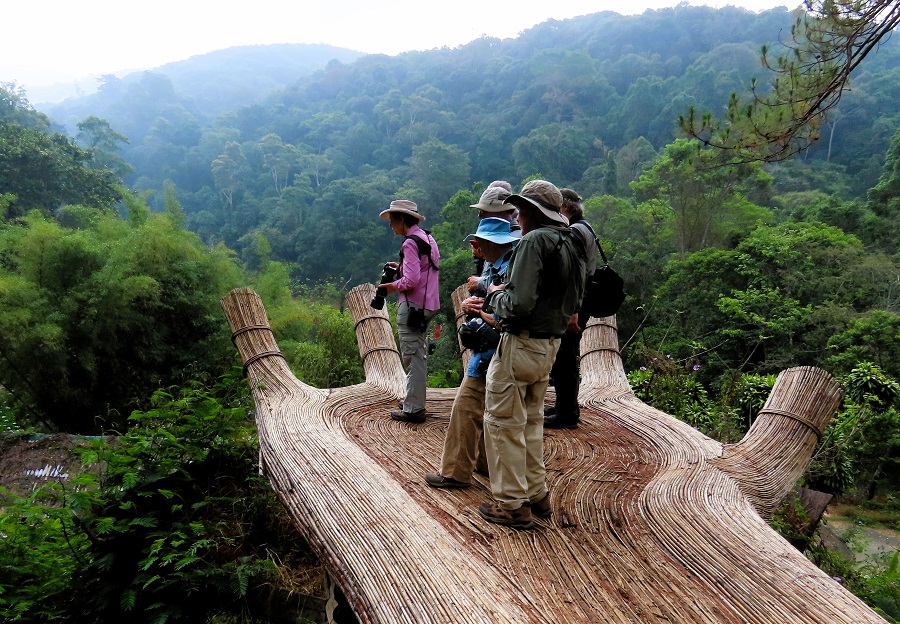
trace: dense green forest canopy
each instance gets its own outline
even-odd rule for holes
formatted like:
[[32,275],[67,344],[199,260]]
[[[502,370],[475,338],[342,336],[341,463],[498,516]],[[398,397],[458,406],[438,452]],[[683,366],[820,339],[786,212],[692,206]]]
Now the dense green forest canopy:
[[[716,109],[760,71],[759,46],[778,41],[795,16],[782,8],[757,14],[742,10],[682,6],[628,17],[609,12],[539,25],[511,40],[481,39],[462,47],[343,62],[312,54],[322,68],[273,92],[264,102],[248,103],[217,117],[208,114],[166,74],[146,73],[103,86],[88,102],[70,102],[70,112],[95,104],[110,116],[85,115],[66,136],[12,84],[3,89],[0,200],[3,207],[4,355],[10,365],[2,382],[32,414],[73,431],[100,430],[121,409],[191,370],[216,370],[229,356],[217,319],[216,300],[237,283],[256,283],[269,297],[275,327],[292,364],[325,385],[350,382],[358,376],[350,333],[322,329],[328,315],[293,310],[291,292],[314,293],[319,301],[337,302],[347,287],[377,278],[380,264],[396,255],[396,241],[376,215],[397,195],[419,201],[443,250],[443,302],[472,269],[462,238],[476,226],[472,204],[487,181],[504,177],[517,186],[535,174],[578,189],[609,257],[626,279],[630,298],[619,314],[625,357],[633,369],[664,353],[689,368],[701,385],[718,393],[735,372],[768,375],[788,366],[811,363],[844,375],[868,361],[893,378],[900,377],[897,319],[898,188],[897,45],[889,41],[870,58],[826,126],[830,139],[777,166],[726,160],[692,140],[676,137],[676,117],[689,107]],[[444,340],[433,361],[433,383],[458,383],[459,363],[451,341]],[[233,64],[239,51],[194,60],[196,71],[221,80],[220,63]],[[33,390],[47,374],[61,381],[50,393]],[[261,50],[246,50],[258,67]],[[37,349],[48,361],[29,358]]]
[[[309,60],[322,68],[257,101],[213,118],[167,74],[149,72],[104,85],[88,100],[71,102],[54,109],[72,124],[72,111],[88,113],[70,129],[73,140],[53,131],[52,118],[33,109],[22,91],[5,89],[2,198],[9,225],[6,266],[21,274],[30,261],[38,224],[101,268],[115,259],[114,246],[132,247],[127,236],[152,242],[150,232],[121,230],[122,241],[104,241],[110,228],[65,205],[84,205],[109,211],[115,199],[130,228],[172,227],[185,252],[221,244],[236,255],[222,259],[253,275],[278,267],[280,280],[334,293],[377,277],[381,264],[396,255],[396,241],[376,215],[396,196],[410,197],[419,203],[444,252],[443,297],[472,270],[463,237],[475,227],[475,213],[468,208],[488,180],[506,179],[517,185],[535,174],[578,189],[608,255],[626,279],[630,298],[618,317],[632,365],[642,349],[671,350],[683,361],[706,353],[702,376],[707,384],[730,369],[769,374],[791,364],[840,365],[838,373],[852,370],[852,361],[834,357],[838,343],[896,374],[896,338],[886,331],[886,344],[864,346],[850,327],[886,321],[874,313],[897,314],[897,137],[900,46],[889,40],[869,58],[826,126],[829,137],[791,161],[772,165],[722,161],[693,141],[676,137],[676,118],[689,107],[715,110],[762,71],[759,48],[782,39],[796,16],[782,8],[756,14],[739,8],[675,7],[630,17],[607,12],[564,21],[549,21],[508,40],[483,38],[455,49],[325,61],[330,50],[311,50]],[[203,276],[203,269],[166,277],[149,266],[139,270],[161,294],[173,278],[185,294],[192,279],[210,301],[226,284]],[[234,66],[241,49],[185,62],[183,71],[222,80],[221,66]],[[83,297],[68,282],[37,301]],[[779,271],[785,247],[803,249],[807,260],[789,262]],[[244,50],[258,68],[262,52],[284,55],[283,48]],[[73,379],[103,378],[102,373],[66,370]],[[25,166],[21,153],[50,163]],[[197,302],[201,317],[215,306]],[[445,369],[456,368],[448,346]],[[154,257],[154,252],[129,261],[140,264]],[[152,380],[172,377],[153,368]],[[110,183],[118,175],[131,190]],[[169,226],[153,214],[165,212]]]
[[[676,135],[677,117],[689,109],[720,111],[734,91],[746,91],[753,77],[765,77],[759,50],[766,43],[773,52],[788,37],[795,15],[781,8],[754,14],[740,8],[677,7],[628,16],[608,12],[541,24],[510,40],[482,38],[460,48],[332,61],[316,73],[287,84],[263,101],[236,107],[213,120],[200,107],[202,88],[189,95],[175,78],[155,71],[105,85],[89,100],[77,100],[47,109],[74,134],[74,124],[94,114],[129,139],[118,151],[136,170],[124,178],[131,188],[155,192],[150,205],[161,210],[164,181],[174,183],[192,229],[208,242],[223,241],[248,261],[255,243],[248,233],[259,232],[269,240],[273,258],[293,263],[297,279],[327,278],[353,284],[368,279],[393,254],[391,237],[371,217],[398,193],[421,203],[430,226],[441,221],[440,210],[455,192],[502,177],[516,184],[534,174],[577,189],[584,195],[631,197],[629,184]],[[813,148],[787,170],[806,165],[830,181],[821,191],[845,200],[860,198],[878,181],[886,148],[899,120],[895,105],[900,89],[900,45],[889,40],[865,62]],[[806,169],[793,180],[817,176]]]

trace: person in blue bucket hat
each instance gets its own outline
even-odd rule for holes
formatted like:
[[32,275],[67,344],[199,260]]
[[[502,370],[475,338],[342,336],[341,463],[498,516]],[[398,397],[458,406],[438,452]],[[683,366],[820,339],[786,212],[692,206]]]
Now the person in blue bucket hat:
[[[427,472],[424,479],[429,486],[437,488],[464,488],[469,486],[480,454],[484,455],[483,428],[486,372],[499,337],[499,324],[495,316],[482,310],[483,298],[472,296],[463,301],[461,307],[467,314],[467,320],[459,331],[464,345],[473,351],[464,377],[458,390],[451,409],[450,421],[445,436],[439,472]],[[509,219],[498,217],[486,217],[481,220],[475,233],[463,239],[483,255],[490,268],[490,276],[493,283],[501,283],[515,243],[519,240],[511,231]]]

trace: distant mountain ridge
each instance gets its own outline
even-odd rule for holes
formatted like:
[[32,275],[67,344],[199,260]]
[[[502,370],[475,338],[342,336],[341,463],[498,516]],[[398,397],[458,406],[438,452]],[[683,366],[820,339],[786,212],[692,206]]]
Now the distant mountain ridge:
[[[134,170],[123,178],[129,188],[148,195],[151,209],[163,210],[166,184],[171,184],[186,215],[187,226],[210,244],[220,242],[253,260],[260,234],[271,245],[271,259],[290,262],[301,278],[367,279],[394,251],[390,232],[369,219],[399,195],[426,206],[430,224],[440,225],[442,208],[461,190],[477,192],[485,180],[505,179],[517,185],[532,174],[578,190],[583,197],[633,198],[630,185],[677,136],[679,115],[723,110],[733,93],[746,93],[754,76],[765,84],[773,75],[759,63],[762,44],[777,49],[796,18],[785,8],[757,13],[733,7],[721,9],[682,6],[631,16],[605,12],[560,21],[549,20],[508,39],[482,37],[462,46],[387,55],[362,55],[341,62],[338,49],[321,46],[267,46],[231,49],[103,83],[97,94],[41,111],[76,136],[78,123],[93,115],[107,121],[112,130],[128,138],[115,152]],[[790,179],[782,173],[782,190],[861,198],[879,181],[888,145],[900,122],[896,104],[900,87],[900,47],[895,37],[868,58],[822,131],[822,139],[801,157],[829,172],[812,179],[808,172]]]
[[124,113],[117,100],[127,88],[139,83],[148,73],[170,80],[175,96],[190,108],[209,120],[224,112],[260,102],[268,95],[318,70],[324,69],[331,61],[352,62],[364,53],[322,44],[271,44],[264,45],[238,46],[191,57],[185,60],[169,63],[149,70],[133,72],[122,77],[106,79],[98,91],[87,95],[72,97],[57,103],[37,104],[38,108],[64,127],[67,132],[74,134],[78,122],[91,115],[103,117],[116,127],[126,127],[127,123],[119,123],[119,116]]
[[[212,52],[162,66],[151,71],[169,76],[177,90],[194,98],[201,110],[215,115],[237,107],[227,102],[242,101],[238,106],[259,101],[270,93],[320,69],[325,68],[329,62],[336,60],[345,63],[354,61],[365,53],[327,45],[313,44],[270,44],[264,45],[238,46]],[[202,91],[196,87],[213,82],[222,86],[218,93],[208,87]]]

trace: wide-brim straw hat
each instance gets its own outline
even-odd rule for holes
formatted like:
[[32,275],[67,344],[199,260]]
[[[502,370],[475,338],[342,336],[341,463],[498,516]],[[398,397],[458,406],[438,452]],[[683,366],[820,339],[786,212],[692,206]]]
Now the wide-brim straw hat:
[[527,206],[531,206],[540,210],[542,214],[551,220],[564,226],[570,225],[568,219],[560,213],[563,201],[562,194],[554,184],[544,180],[534,180],[527,183],[518,194],[511,195],[505,200],[505,204],[512,205],[521,208]]
[[391,202],[389,209],[380,212],[380,217],[386,220],[390,220],[390,212],[401,213],[412,215],[420,221],[425,220],[425,216],[420,214],[418,210],[417,204],[409,200],[395,200]]

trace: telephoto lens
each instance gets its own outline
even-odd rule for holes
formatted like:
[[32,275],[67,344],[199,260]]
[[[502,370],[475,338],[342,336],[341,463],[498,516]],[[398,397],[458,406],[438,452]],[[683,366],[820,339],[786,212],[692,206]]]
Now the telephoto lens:
[[[387,293],[385,289],[379,286],[376,289],[375,295],[370,303],[370,307],[374,309],[380,310],[384,308],[385,300]],[[386,263],[383,267],[380,281],[381,285],[394,281],[398,270],[390,263]]]

